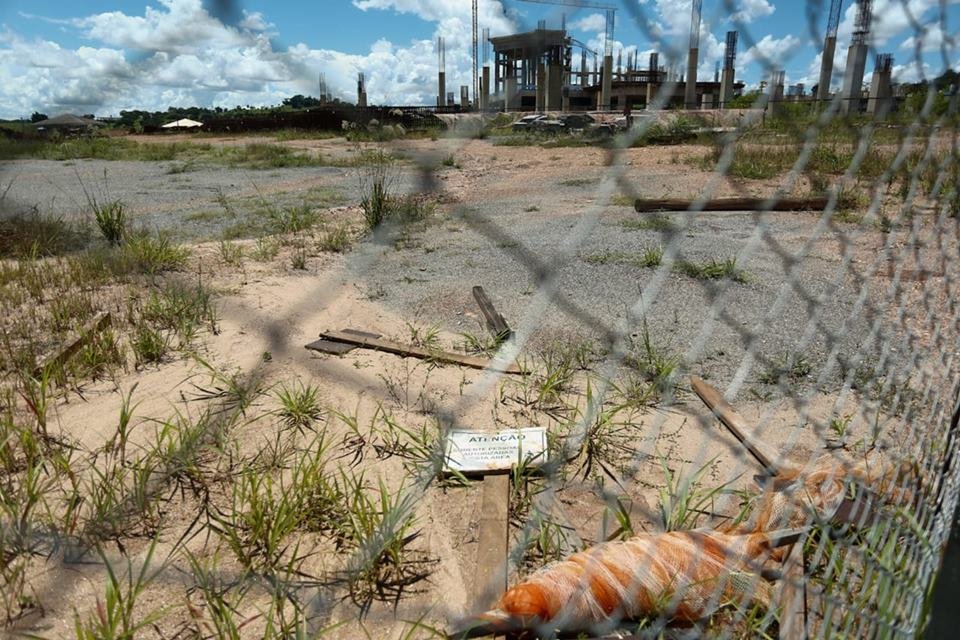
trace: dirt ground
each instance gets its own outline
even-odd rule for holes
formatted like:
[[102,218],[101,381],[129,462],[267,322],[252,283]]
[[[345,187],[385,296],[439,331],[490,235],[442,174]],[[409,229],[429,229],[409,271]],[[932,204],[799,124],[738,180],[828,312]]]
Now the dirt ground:
[[[252,170],[200,165],[178,173],[174,163],[26,160],[4,163],[3,182],[15,176],[6,197],[24,208],[36,206],[66,218],[88,216],[78,182],[130,205],[135,223],[170,232],[193,247],[189,268],[173,277],[203,277],[218,293],[218,331],[201,333],[195,358],[180,354],[158,365],[133,367],[58,398],[48,420],[57,437],[74,444],[81,459],[109,446],[128,393],[135,409],[129,446],[135,449],[157,441],[170,416],[198,416],[209,399],[203,391],[224,383],[207,369],[258,377],[260,391],[207,466],[210,476],[222,475],[211,494],[190,493],[181,482],[168,490],[154,566],[163,566],[137,611],[163,610],[160,618],[136,637],[205,637],[212,632],[185,550],[209,563],[228,586],[243,572],[226,544],[194,522],[205,512],[228,509],[235,487],[226,458],[258,461],[288,436],[279,423],[277,389],[296,380],[320,388],[324,452],[311,433],[291,435],[290,443],[371,481],[414,496],[413,549],[428,571],[397,600],[375,601],[364,614],[328,577],[342,568],[346,553],[315,531],[296,535],[299,546],[285,555],[306,557],[290,590],[304,604],[314,629],[331,638],[382,637],[432,637],[426,626],[442,629],[485,606],[473,597],[481,491],[478,483],[463,487],[430,476],[428,463],[385,448],[385,415],[411,433],[422,429],[434,443],[442,426],[482,430],[545,425],[558,443],[574,442],[588,387],[596,394],[608,383],[623,387],[636,376],[631,364],[614,357],[618,348],[640,360],[654,352],[679,364],[668,398],[616,414],[609,469],[590,466],[581,452],[549,479],[556,498],[540,505],[567,530],[566,546],[602,541],[614,529],[609,504],[618,497],[631,503],[635,529],[655,530],[666,471],[684,476],[703,468],[703,484],[749,489],[758,466],[690,391],[688,375],[699,375],[726,392],[760,437],[790,461],[802,464],[837,447],[831,420],[850,416],[842,441],[895,443],[909,436],[909,425],[877,408],[881,401],[850,385],[854,368],[895,371],[917,355],[916,343],[901,343],[901,329],[889,319],[943,286],[944,262],[956,259],[956,235],[939,248],[925,234],[934,216],[922,213],[892,232],[827,220],[819,213],[667,213],[665,228],[642,228],[630,198],[769,195],[781,180],[733,181],[698,167],[705,148],[691,145],[626,149],[616,164],[606,149],[497,146],[490,140],[443,139],[390,142],[389,149],[407,160],[396,169],[397,192],[428,192],[434,209],[427,219],[363,235],[358,168],[323,167]],[[304,349],[323,331],[353,327],[406,343],[436,333],[434,346],[461,351],[467,338],[487,332],[470,288],[481,284],[515,330],[520,356],[535,372],[529,376],[504,376],[362,349],[338,357]],[[250,259],[257,239],[238,237],[247,257],[227,264],[217,239],[224,227],[217,212],[264,201],[280,206],[305,202],[350,228],[356,244],[345,254],[310,249],[305,270],[291,268],[289,245],[267,262]],[[16,631],[53,639],[72,635],[75,619],[90,616],[105,593],[103,561],[91,552],[75,563],[64,549],[30,564],[31,593],[40,606],[12,626]],[[243,637],[262,637],[271,605],[262,577],[235,609]],[[558,347],[581,348],[582,357],[558,396],[544,399],[549,357]],[[136,568],[148,556],[149,537],[133,535],[103,547],[106,559]],[[701,264],[734,258],[742,279],[699,280],[672,267],[680,261]],[[349,157],[358,147],[341,139],[287,141],[280,144],[333,157]],[[640,266],[632,257],[654,247],[664,250],[660,266]],[[910,335],[931,337],[923,312],[905,320]],[[736,495],[709,506],[716,517],[737,513]],[[794,365],[781,386],[771,372],[792,358]],[[215,145],[249,144],[253,138],[202,138]],[[910,271],[893,290],[891,263]],[[511,580],[528,569],[512,554]],[[612,333],[624,337],[616,346],[604,342]],[[273,472],[281,479],[290,471],[281,464]]]

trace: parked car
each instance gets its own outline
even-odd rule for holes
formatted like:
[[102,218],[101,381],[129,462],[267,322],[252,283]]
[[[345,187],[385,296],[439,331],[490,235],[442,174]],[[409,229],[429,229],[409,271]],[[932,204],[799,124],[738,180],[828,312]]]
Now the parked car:
[[536,114],[522,117],[511,125],[512,131],[523,131],[530,130],[533,124],[543,119],[547,119],[547,116],[543,114]]

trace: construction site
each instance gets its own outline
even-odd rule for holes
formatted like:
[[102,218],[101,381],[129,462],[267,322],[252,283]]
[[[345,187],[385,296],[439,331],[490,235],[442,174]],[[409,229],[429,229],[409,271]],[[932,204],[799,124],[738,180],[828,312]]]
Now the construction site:
[[[822,60],[817,87],[785,86],[784,68],[764,68],[760,83],[739,48],[759,40],[742,20],[712,44],[720,63],[704,78],[707,21],[730,17],[724,6],[683,5],[682,50],[619,44],[618,28],[655,4],[584,0],[543,0],[531,20],[480,21],[494,9],[472,1],[469,55],[450,49],[437,20],[417,49],[430,75],[403,75],[427,104],[385,104],[377,84],[385,65],[299,66],[320,97],[296,95],[275,107],[128,109],[114,119],[58,115],[0,125],[0,635],[55,640],[384,639],[871,638],[949,637],[955,627],[960,493],[960,306],[956,302],[960,256],[960,122],[951,71],[912,87],[896,82],[892,55],[870,49],[877,22],[871,0],[812,6]],[[576,38],[573,11],[597,11],[595,47]],[[840,46],[849,46],[842,74],[831,68]],[[409,16],[391,8],[385,18],[407,27]],[[355,2],[340,8],[360,21]]]

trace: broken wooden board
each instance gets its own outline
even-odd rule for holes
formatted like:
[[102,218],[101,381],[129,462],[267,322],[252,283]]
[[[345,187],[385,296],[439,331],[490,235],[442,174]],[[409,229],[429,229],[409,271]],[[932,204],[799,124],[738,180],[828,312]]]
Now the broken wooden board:
[[505,319],[494,306],[488,297],[482,286],[474,286],[472,291],[474,297],[477,302],[484,317],[488,328],[495,337],[499,340],[508,340],[512,335],[512,331]]
[[508,471],[517,464],[527,464],[531,466],[540,466],[546,462],[547,446],[546,427],[533,427],[529,428],[503,430],[495,433],[487,433],[478,431],[452,430],[447,433],[444,466],[445,471],[464,474],[479,473],[485,474]]
[[34,368],[33,375],[38,378],[47,368],[55,365],[62,366],[87,342],[96,334],[107,328],[111,323],[111,312],[101,312],[96,315],[82,327],[78,334],[66,342],[57,349],[40,360]]
[[352,344],[360,347],[382,351],[406,357],[413,357],[447,363],[457,364],[479,369],[492,369],[506,373],[519,374],[526,373],[515,363],[510,363],[505,366],[499,366],[491,359],[450,352],[429,349],[412,345],[407,345],[381,338],[372,338],[345,331],[329,331],[321,334],[321,338],[332,341]]
[[783,564],[784,574],[779,591],[779,605],[780,609],[779,626],[779,638],[783,640],[801,640],[806,637],[807,608],[804,546],[802,542],[794,543]]
[[[309,350],[336,355],[343,355],[359,347],[355,344],[353,344],[321,338],[304,346]],[[372,338],[380,338],[381,334],[366,332],[347,328],[342,331],[360,336]]]
[[[697,210],[702,211],[822,211],[827,205],[827,198],[780,198],[770,203],[767,198],[735,197],[711,199],[699,204]],[[671,211],[689,211],[696,201],[691,199],[636,199],[635,204],[635,211],[640,212]]]
[[733,408],[723,397],[717,389],[696,376],[691,376],[690,380],[693,390],[721,422],[747,449],[766,471],[769,475],[774,476],[778,475],[780,468],[775,461],[778,457],[777,453],[764,443],[753,438],[749,434],[750,428],[745,419],[736,412]]

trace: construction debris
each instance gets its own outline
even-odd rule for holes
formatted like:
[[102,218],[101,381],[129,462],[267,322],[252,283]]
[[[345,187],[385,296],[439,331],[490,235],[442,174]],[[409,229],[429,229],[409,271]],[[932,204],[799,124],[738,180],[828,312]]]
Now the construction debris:
[[512,335],[512,331],[506,320],[496,309],[488,297],[482,286],[474,286],[472,291],[484,317],[488,328],[495,337],[500,341],[509,339]]
[[[343,355],[352,351],[359,347],[355,344],[321,338],[304,346],[306,349],[335,355]],[[342,331],[353,334],[358,336],[372,338],[381,338],[381,334],[360,331],[347,328]]]

